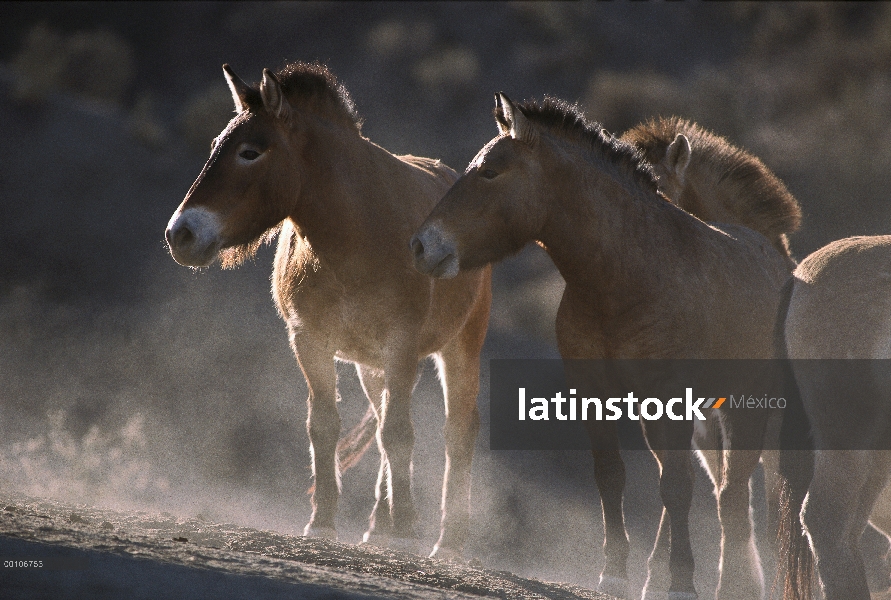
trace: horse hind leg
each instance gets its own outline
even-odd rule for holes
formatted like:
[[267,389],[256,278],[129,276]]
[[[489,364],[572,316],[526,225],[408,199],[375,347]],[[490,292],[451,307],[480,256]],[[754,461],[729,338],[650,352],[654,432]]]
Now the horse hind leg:
[[[888,480],[879,494],[871,510],[869,522],[874,531],[872,535],[873,543],[869,547],[876,553],[866,565],[871,589],[877,590],[873,593],[873,600],[891,600],[891,576],[891,551],[887,551],[891,532],[891,480]],[[882,455],[878,460],[880,472],[891,473],[891,451],[876,451]]]
[[647,576],[642,593],[642,600],[665,600],[671,581],[671,575],[669,569],[670,552],[671,546],[670,521],[667,510],[663,507],[656,539],[653,549],[647,561]]
[[814,475],[803,512],[803,522],[810,538],[826,600],[870,600],[870,595],[865,570],[858,546],[859,538],[865,527],[868,514],[862,507],[872,507],[883,486],[876,484],[873,461],[869,451],[825,450],[817,452]]
[[667,595],[668,600],[694,600],[698,598],[693,581],[694,569],[694,562],[689,532],[689,513],[692,501],[693,483],[694,474],[692,466],[692,450],[669,450],[660,453],[659,459],[662,469],[660,480],[660,494],[669,519],[671,542],[669,561],[669,569],[671,576],[671,584]]
[[[870,524],[879,532],[887,538],[891,538],[891,481],[888,481],[882,491],[877,498],[872,510],[870,517]],[[889,551],[884,559],[885,565],[883,576],[886,580],[889,575],[889,567],[891,567],[891,551]],[[888,469],[891,469],[891,452],[887,451],[883,451],[886,456],[886,464]],[[891,600],[891,588],[887,592]]]
[[[647,576],[642,595],[642,600],[665,600],[671,582],[671,575],[669,569],[670,550],[671,546],[670,523],[667,511],[664,506],[654,547],[647,561]],[[719,449],[722,442],[719,427],[709,427],[700,432],[696,439],[697,445],[706,449],[697,451],[701,463],[708,474],[713,484],[716,497],[722,485],[721,479],[724,472],[723,451]]]
[[[380,456],[380,462],[375,491],[375,504],[369,519],[369,528],[363,536],[363,542],[381,546],[389,546],[392,529],[392,522],[388,500],[388,479],[389,467],[381,438],[381,429],[379,425],[375,436]],[[362,365],[357,365],[357,372],[364,391],[379,423],[381,423],[384,398],[386,391],[384,375],[382,371],[369,368]]]
[[[413,552],[417,551],[418,536],[415,528],[417,516],[411,493],[412,454],[414,446],[415,436],[410,412],[411,398],[417,379],[417,352],[409,352],[404,349],[391,357],[385,370],[385,392],[383,398],[379,432],[380,436],[380,447],[387,466],[382,465],[381,477],[387,482],[390,518],[392,524],[390,546]],[[375,516],[382,515],[379,509]]]

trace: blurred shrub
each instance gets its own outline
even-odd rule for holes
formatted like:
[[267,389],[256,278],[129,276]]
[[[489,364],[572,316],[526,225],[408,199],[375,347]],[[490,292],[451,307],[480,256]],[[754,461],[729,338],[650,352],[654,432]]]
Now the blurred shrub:
[[179,130],[190,147],[197,152],[207,153],[211,142],[226,126],[233,115],[234,108],[232,96],[225,84],[221,82],[212,85],[192,96],[185,104],[180,114],[179,121]]
[[150,147],[157,149],[165,145],[169,138],[168,132],[162,121],[158,116],[157,103],[154,96],[148,93],[144,93],[137,100],[131,112],[129,122],[129,129],[132,135]]
[[367,35],[366,42],[368,49],[383,59],[392,59],[407,53],[419,54],[427,50],[433,42],[435,33],[433,25],[427,21],[406,22],[399,20],[384,20],[373,25]]
[[723,66],[692,69],[681,79],[650,72],[595,72],[589,79],[584,102],[591,117],[603,121],[606,128],[617,133],[653,116],[676,114],[698,122],[758,156],[785,180],[804,206],[805,226],[793,240],[793,248],[802,256],[833,239],[851,235],[886,233],[891,214],[887,191],[891,179],[891,20],[891,4],[819,3],[772,4],[752,3],[730,12],[728,18],[742,25],[746,34],[741,52]]
[[642,115],[646,115],[683,113],[687,108],[685,89],[681,83],[667,76],[655,73],[622,73],[611,71],[600,71],[589,79],[585,102],[590,117],[601,122],[616,134],[640,122]]
[[451,88],[457,88],[469,86],[478,80],[481,71],[479,62],[475,53],[468,48],[460,47],[453,47],[442,50],[423,59],[416,63],[413,73],[416,79],[426,88],[430,91],[441,91]]
[[24,46],[13,59],[11,65],[15,78],[11,95],[17,100],[29,102],[42,100],[49,93],[60,84],[67,62],[64,39],[55,32],[41,24],[31,29],[26,39]]
[[132,82],[136,71],[130,45],[115,33],[103,30],[75,32],[67,37],[41,24],[31,29],[22,48],[12,59],[12,68],[15,78],[12,94],[15,99],[25,102],[40,102],[53,90],[64,90],[89,99],[115,104],[120,103]]
[[773,166],[801,172],[819,165],[841,165],[862,166],[864,161],[891,163],[891,69],[891,5],[858,6],[859,12],[852,12],[847,4],[816,4],[792,5],[761,4],[734,13],[734,18],[753,21],[747,48],[724,69],[699,69],[681,80],[654,73],[600,71],[590,78],[584,102],[593,118],[602,120],[609,129],[621,131],[652,116],[677,114],[697,121],[761,156]]
[[509,2],[508,7],[518,15],[525,25],[546,35],[561,38],[571,34],[573,29],[574,11],[578,8],[571,3],[526,1]]

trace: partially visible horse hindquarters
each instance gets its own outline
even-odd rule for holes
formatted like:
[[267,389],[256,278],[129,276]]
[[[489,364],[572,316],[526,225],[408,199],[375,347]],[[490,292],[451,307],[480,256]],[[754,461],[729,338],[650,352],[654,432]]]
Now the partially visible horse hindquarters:
[[[588,121],[577,107],[555,99],[516,105],[501,93],[496,96],[496,120],[501,134],[483,148],[412,239],[416,269],[443,277],[499,260],[534,239],[546,249],[567,283],[556,322],[559,351],[564,358],[771,358],[775,356],[774,333],[783,284],[790,277],[790,261],[757,232],[731,223],[713,227],[666,201],[653,169],[630,144],[606,134],[599,124]],[[656,544],[650,557],[644,598],[696,599],[688,522],[692,489],[692,424],[641,420],[645,436],[661,466],[660,489],[665,508]],[[726,448],[758,448],[757,452],[736,450],[721,453],[721,468],[711,474],[719,486],[719,512],[722,528],[719,598],[746,600],[763,596],[764,588],[750,520],[748,481],[759,457],[767,415],[714,409],[729,424]],[[604,520],[606,564],[601,574],[599,590],[626,598],[628,541],[623,514],[624,470],[614,423],[588,421]],[[684,169],[693,164],[689,141],[684,136],[671,154]],[[724,300],[716,304],[709,294],[691,294],[690,276],[706,281]],[[679,452],[653,444],[658,440],[673,440]],[[798,207],[792,199],[790,223],[796,223]],[[511,223],[500,217],[506,214],[516,215]]]
[[[276,74],[264,69],[260,84],[246,85],[227,64],[222,67],[238,113],[214,142],[210,158],[168,225],[166,236],[173,258],[191,267],[208,266],[220,257],[224,267],[237,266],[275,235],[279,236],[272,279],[274,300],[289,332],[290,342],[309,389],[307,426],[313,467],[312,514],[304,535],[336,537],[335,518],[340,490],[339,458],[348,468],[375,438],[381,455],[375,504],[364,540],[417,551],[416,513],[411,492],[412,452],[415,438],[409,410],[420,360],[433,354],[443,383],[446,407],[446,469],[443,481],[440,535],[431,555],[448,558],[462,555],[469,527],[471,465],[478,429],[479,358],[488,322],[490,298],[490,269],[477,270],[450,281],[432,281],[411,268],[409,238],[456,177],[455,171],[435,160],[391,154],[361,136],[361,121],[346,90],[323,64],[291,63]],[[335,359],[353,362],[370,405],[370,414],[340,442]],[[351,165],[352,169],[330,168],[330,163]]]
[[[799,264],[785,320],[785,338],[801,391],[804,408],[811,428],[814,452],[799,455],[787,468],[805,473],[806,503],[801,493],[783,513],[784,522],[803,525],[808,538],[791,539],[786,543],[799,552],[791,559],[786,588],[784,599],[810,598],[811,571],[815,562],[825,600],[866,600],[871,597],[860,547],[861,534],[870,523],[887,536],[891,536],[891,450],[891,409],[887,393],[891,386],[888,364],[891,357],[891,236],[865,236],[837,240],[811,254]],[[811,361],[838,361],[844,366],[825,367]],[[875,597],[889,598],[890,589]],[[867,369],[857,368],[869,360]]]

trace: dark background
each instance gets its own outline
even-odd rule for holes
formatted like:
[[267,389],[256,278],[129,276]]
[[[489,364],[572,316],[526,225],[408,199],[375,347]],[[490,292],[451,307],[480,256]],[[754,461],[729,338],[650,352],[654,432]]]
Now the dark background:
[[[490,112],[496,90],[518,100],[550,94],[580,103],[615,134],[650,116],[677,114],[691,118],[756,154],[781,177],[803,205],[804,225],[790,240],[798,260],[831,240],[851,235],[891,233],[891,119],[891,4],[883,3],[401,3],[41,3],[0,3],[0,485],[7,490],[85,503],[209,517],[299,534],[309,515],[309,456],[304,424],[306,390],[269,295],[272,248],[236,271],[190,270],[175,264],[166,251],[162,231],[206,158],[210,141],[233,114],[220,66],[227,61],[248,82],[290,60],[323,61],[344,81],[365,121],[363,134],[391,152],[439,157],[459,171],[497,131]],[[474,472],[474,537],[469,551],[487,566],[593,586],[602,565],[600,514],[589,455],[583,452],[489,452],[485,421]],[[552,325],[563,282],[541,250],[532,246],[496,268],[494,308],[484,358],[557,357]],[[441,396],[428,363],[416,394],[415,496],[420,504],[425,545],[435,541],[443,457]],[[628,509],[634,583],[640,587],[660,510],[654,462],[644,453],[629,453]],[[693,530],[700,594],[715,586],[718,523],[705,475],[700,469]],[[339,525],[342,541],[357,542],[371,506],[377,454],[373,452],[345,478]],[[344,425],[353,424],[366,409],[351,369],[341,368]],[[487,395],[479,400],[487,419]]]

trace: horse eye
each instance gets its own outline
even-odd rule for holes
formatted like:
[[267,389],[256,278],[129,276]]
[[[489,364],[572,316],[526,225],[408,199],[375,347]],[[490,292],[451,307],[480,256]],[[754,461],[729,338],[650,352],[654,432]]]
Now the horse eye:
[[244,159],[250,161],[256,160],[261,154],[255,150],[247,149],[239,153],[239,156]]
[[492,169],[485,169],[485,170],[481,172],[481,176],[486,179],[492,179],[496,177],[497,177],[498,173]]

